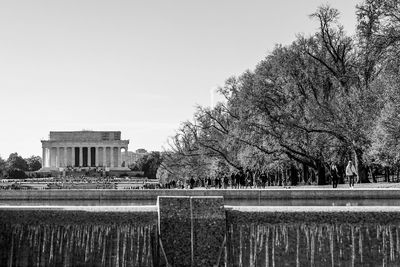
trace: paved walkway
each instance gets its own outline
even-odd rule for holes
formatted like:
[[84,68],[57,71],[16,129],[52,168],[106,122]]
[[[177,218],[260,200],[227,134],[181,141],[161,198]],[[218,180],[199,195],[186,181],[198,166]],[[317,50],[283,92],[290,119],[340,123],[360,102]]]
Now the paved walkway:
[[[249,190],[256,189],[254,190],[265,189],[299,189],[304,190],[311,189],[309,190],[322,189],[350,189],[349,185],[347,184],[338,184],[338,188],[333,188],[332,185],[305,185],[289,186],[283,187],[285,186],[268,186],[264,188],[239,188],[242,190]],[[389,188],[400,189],[400,183],[394,183],[381,182],[377,183],[369,183],[355,184],[354,188],[351,189],[378,189],[383,188],[381,189]],[[214,187],[207,189],[203,187],[197,187],[193,189],[200,190],[202,189],[207,190],[215,190],[215,188]],[[223,190],[223,188],[222,188],[218,190]],[[228,189],[233,189],[229,187]]]

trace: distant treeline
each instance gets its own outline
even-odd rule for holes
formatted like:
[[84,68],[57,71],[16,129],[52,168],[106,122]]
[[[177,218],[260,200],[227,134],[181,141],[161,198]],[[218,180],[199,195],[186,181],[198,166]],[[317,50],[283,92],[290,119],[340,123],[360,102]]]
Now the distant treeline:
[[18,155],[18,153],[11,153],[6,161],[0,157],[0,177],[3,177],[17,179],[22,179],[27,177],[26,173],[31,172],[37,171],[42,167],[41,160],[40,156],[32,156],[28,158],[24,158]]

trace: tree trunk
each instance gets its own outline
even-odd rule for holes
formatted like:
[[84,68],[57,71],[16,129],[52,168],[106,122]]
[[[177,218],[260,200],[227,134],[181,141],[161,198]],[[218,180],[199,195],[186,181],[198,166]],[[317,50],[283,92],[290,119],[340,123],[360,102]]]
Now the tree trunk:
[[367,169],[363,162],[362,155],[363,157],[363,153],[361,149],[355,148],[353,149],[355,156],[355,167],[357,171],[359,179],[359,183],[370,183],[369,179],[368,178],[368,174]]
[[387,165],[385,168],[385,182],[390,182],[390,177],[389,168]]
[[315,169],[312,169],[311,173],[310,182],[309,184],[314,184],[316,180],[316,173]]
[[283,178],[281,174],[281,172],[278,168],[277,174],[278,182],[278,186],[282,186],[282,178]]
[[287,174],[286,169],[282,168],[281,171],[282,176],[282,180],[283,186],[287,186]]
[[326,175],[325,168],[322,162],[320,161],[318,161],[316,165],[317,165],[317,173],[318,171],[317,184],[320,185],[326,185]]
[[303,182],[304,184],[308,184],[309,180],[309,169],[307,165],[303,163],[302,166],[302,176]]
[[293,164],[292,163],[290,170],[290,177],[291,185],[294,186],[298,185],[298,175],[297,170]]

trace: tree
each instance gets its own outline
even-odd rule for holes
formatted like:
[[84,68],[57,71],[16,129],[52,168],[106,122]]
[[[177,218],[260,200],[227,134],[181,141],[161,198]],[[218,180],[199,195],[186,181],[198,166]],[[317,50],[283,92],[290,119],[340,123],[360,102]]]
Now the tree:
[[317,21],[319,26],[318,31],[308,37],[299,36],[292,44],[284,47],[278,46],[252,70],[246,71],[237,77],[230,77],[219,90],[226,99],[226,103],[220,103],[213,109],[201,107],[196,111],[193,122],[185,122],[173,140],[173,153],[169,156],[194,170],[196,163],[211,170],[207,165],[216,160],[226,163],[232,168],[239,168],[245,165],[257,168],[277,168],[284,176],[289,169],[292,177],[297,176],[297,168],[302,165],[304,182],[307,178],[310,169],[314,170],[318,185],[326,184],[326,169],[331,162],[342,163],[354,158],[355,163],[361,182],[369,182],[367,171],[368,157],[378,157],[392,163],[397,161],[399,120],[397,116],[400,109],[398,105],[400,98],[395,95],[400,84],[397,80],[400,65],[397,59],[400,52],[400,0],[366,0],[357,6],[357,35],[348,37],[339,21],[339,11],[328,6],[321,6],[311,17]]
[[28,171],[29,169],[28,165],[25,159],[24,159],[15,152],[10,154],[9,157],[6,162],[6,167],[8,171],[11,170],[17,170],[24,171]]
[[154,152],[154,151],[144,156],[140,159],[139,160],[137,164],[139,169],[144,172],[144,174],[147,178],[152,179],[156,179],[156,177],[157,171],[162,161],[161,155],[160,152]]
[[0,157],[0,176],[3,177],[6,171],[6,161]]
[[28,166],[28,170],[31,171],[35,171],[39,170],[42,166],[41,162],[41,158],[38,156],[32,156],[24,160],[27,162]]

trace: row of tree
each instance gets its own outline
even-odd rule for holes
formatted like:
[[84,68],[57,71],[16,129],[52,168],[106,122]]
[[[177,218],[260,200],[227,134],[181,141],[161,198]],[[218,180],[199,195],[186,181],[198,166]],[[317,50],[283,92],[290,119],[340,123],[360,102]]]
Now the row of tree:
[[25,178],[25,172],[31,172],[39,170],[42,166],[41,162],[41,158],[38,156],[32,156],[25,159],[16,153],[11,153],[6,161],[0,157],[0,176],[4,177],[15,178],[19,179],[20,178]]
[[153,152],[147,153],[141,157],[134,163],[130,165],[129,166],[130,169],[134,171],[142,171],[144,176],[150,179],[156,179],[156,177],[157,171],[162,161],[162,157],[160,152],[156,151],[151,151]]
[[400,165],[399,142],[400,130],[400,0],[365,0],[356,7],[357,20],[356,33],[352,36],[348,35],[339,21],[339,11],[329,6],[321,6],[310,17],[318,23],[319,29],[310,36],[300,35],[288,46],[277,45],[253,70],[248,70],[239,76],[229,78],[219,90],[226,100],[213,107],[198,107],[193,120],[184,122],[171,141],[171,150],[165,153],[161,172],[166,176],[189,178],[206,176],[213,172],[226,172],[248,167],[269,172],[295,173],[292,183],[296,184],[298,179],[305,181],[314,176],[317,184],[325,184],[329,166],[334,162],[342,169],[349,159],[354,161],[361,182],[369,182],[368,174],[372,166],[390,166],[398,169]]

